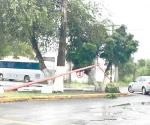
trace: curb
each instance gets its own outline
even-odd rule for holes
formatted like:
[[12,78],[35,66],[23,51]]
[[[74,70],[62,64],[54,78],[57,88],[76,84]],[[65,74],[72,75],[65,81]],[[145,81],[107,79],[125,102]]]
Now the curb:
[[[86,94],[70,95],[56,95],[52,96],[54,95],[46,96],[39,96],[23,97],[8,97],[4,96],[6,97],[1,97],[0,99],[0,103],[14,102],[23,101],[38,100],[54,100],[69,99],[82,99],[97,98],[104,98],[109,94],[111,93],[98,93],[96,94]],[[125,93],[113,93],[114,95],[118,97],[130,96],[133,94]]]

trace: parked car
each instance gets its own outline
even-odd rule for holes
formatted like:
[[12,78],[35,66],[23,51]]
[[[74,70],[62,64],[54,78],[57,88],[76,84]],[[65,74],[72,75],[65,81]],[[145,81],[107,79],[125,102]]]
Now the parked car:
[[49,85],[39,84],[32,84],[32,85],[25,87],[20,88],[16,91],[23,92],[35,92],[48,93],[52,93],[52,89]]
[[138,76],[140,77],[136,77],[138,78],[133,82],[130,83],[128,87],[128,91],[131,93],[136,92],[142,92],[143,95],[148,94],[150,91],[150,76]]

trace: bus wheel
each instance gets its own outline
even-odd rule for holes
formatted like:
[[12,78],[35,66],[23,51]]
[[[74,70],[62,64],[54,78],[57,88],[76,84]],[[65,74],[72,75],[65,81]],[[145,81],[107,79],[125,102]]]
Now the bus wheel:
[[30,78],[27,74],[24,78],[24,82],[30,82]]
[[0,81],[3,81],[3,74],[0,74]]

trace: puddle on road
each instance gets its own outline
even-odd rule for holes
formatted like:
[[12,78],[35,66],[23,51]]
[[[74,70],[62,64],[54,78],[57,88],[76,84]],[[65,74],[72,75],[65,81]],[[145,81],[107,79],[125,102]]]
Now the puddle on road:
[[122,107],[126,106],[137,105],[150,105],[150,102],[135,102],[133,103],[125,103],[111,106],[109,107],[121,107],[124,106]]
[[141,102],[142,105],[150,105],[150,102]]
[[92,120],[89,121],[107,121],[118,120],[115,118],[106,118],[104,119]]
[[114,105],[110,107],[115,107],[126,106],[131,105],[131,103],[123,103],[125,104]]
[[103,109],[102,117],[97,118],[99,119],[93,119],[89,121],[94,122],[103,122],[101,123],[106,122],[106,123],[109,122],[113,123],[110,125],[115,125],[119,124],[116,122],[123,121],[121,122],[126,121],[131,121],[137,123],[135,122],[140,120],[138,119],[147,119],[145,120],[150,119],[146,116],[150,116],[150,111],[149,113],[150,107],[150,102],[136,102],[132,103],[127,103],[115,105],[102,107],[104,108]]

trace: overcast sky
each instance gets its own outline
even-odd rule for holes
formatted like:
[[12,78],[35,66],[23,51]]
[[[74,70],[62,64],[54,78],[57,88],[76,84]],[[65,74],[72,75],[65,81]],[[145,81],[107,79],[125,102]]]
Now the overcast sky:
[[136,59],[145,58],[146,58],[150,59],[150,30],[149,32],[150,24],[150,0],[90,0],[98,2],[102,1],[105,8],[104,11],[105,11],[107,16],[116,24],[120,25],[121,24],[125,24],[127,27],[129,32],[133,34],[135,36],[134,38],[139,41],[139,48],[137,53],[135,54],[134,55]]

